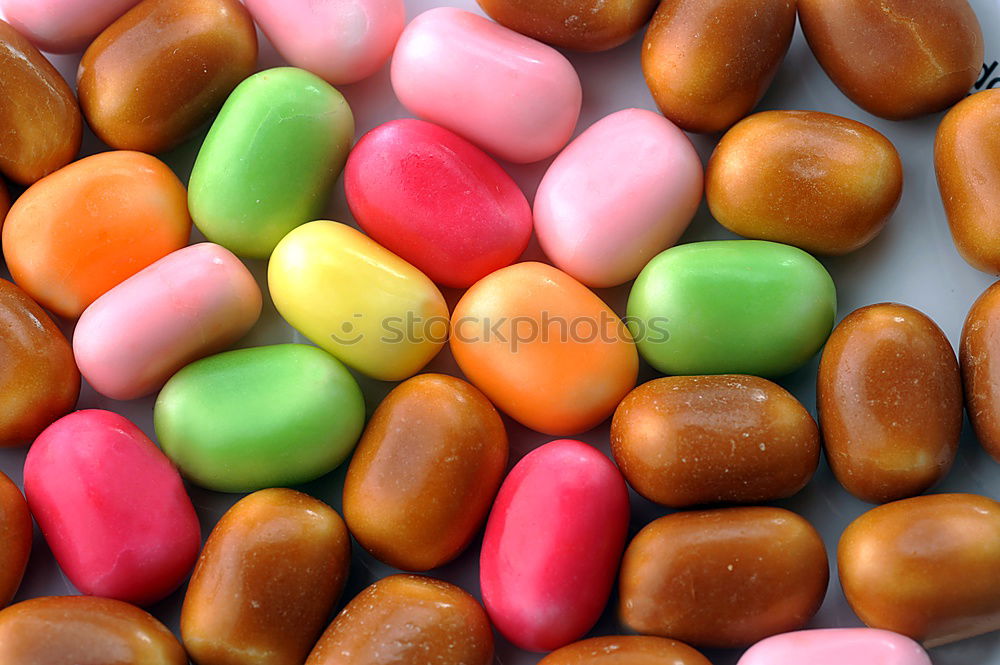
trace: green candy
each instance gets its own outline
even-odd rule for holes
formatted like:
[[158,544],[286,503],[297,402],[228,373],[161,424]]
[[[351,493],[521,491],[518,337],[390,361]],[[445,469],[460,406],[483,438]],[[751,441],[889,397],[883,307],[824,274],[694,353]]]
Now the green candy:
[[244,257],[267,258],[283,236],[299,225],[319,218],[325,209],[332,187],[342,171],[352,144],[355,127],[352,112],[344,97],[334,88],[315,75],[298,68],[284,67],[261,71],[242,82],[229,97],[212,126],[195,161],[189,184],[189,206],[192,218],[205,237]]
[[800,249],[777,243],[749,240],[696,242],[674,247],[656,256],[642,271],[634,283],[628,302],[628,316],[641,354],[656,370],[673,375],[740,373],[774,378],[790,373],[810,360],[825,342],[833,327],[836,311],[836,290],[831,276],[817,260]]
[[331,471],[344,461],[356,445],[364,427],[365,405],[358,383],[338,360],[316,347],[298,344],[284,344],[224,352],[192,363],[173,376],[159,394],[154,409],[154,424],[161,448],[189,480],[202,487],[225,492],[240,492],[305,483]]

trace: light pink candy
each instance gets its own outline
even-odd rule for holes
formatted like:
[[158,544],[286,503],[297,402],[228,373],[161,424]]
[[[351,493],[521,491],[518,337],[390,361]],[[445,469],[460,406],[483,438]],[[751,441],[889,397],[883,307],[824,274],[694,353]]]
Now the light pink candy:
[[157,261],[104,294],[85,310],[76,327],[73,342],[75,358],[82,374],[98,392],[114,399],[133,399],[155,392],[179,369],[197,359],[224,349],[242,337],[257,321],[262,307],[262,296],[256,281],[239,259],[223,247],[210,243],[202,243],[178,250]]
[[591,287],[613,287],[635,278],[650,259],[677,241],[696,213],[703,191],[703,169],[699,156],[684,133],[663,116],[646,110],[626,109],[601,119],[576,138],[554,161],[539,184],[534,203],[535,230],[542,249],[556,266]]
[[141,0],[0,0],[0,5],[7,22],[42,50],[54,53],[67,53],[81,51],[103,30]]
[[518,163],[534,162],[549,157],[565,145],[572,135],[581,109],[582,91],[579,78],[569,61],[553,48],[508,29],[481,16],[451,7],[440,7],[423,13],[409,24],[398,42],[391,65],[392,86],[401,103],[414,114],[450,129],[502,159]]
[[790,665],[794,664],[815,665],[931,665],[931,660],[921,646],[909,638],[888,631],[864,628],[807,630],[783,634],[763,640],[747,651],[739,661],[737,665]]
[[254,19],[284,58],[292,65],[308,70],[335,85],[354,83],[375,74],[388,60],[405,24],[405,0],[243,0]]

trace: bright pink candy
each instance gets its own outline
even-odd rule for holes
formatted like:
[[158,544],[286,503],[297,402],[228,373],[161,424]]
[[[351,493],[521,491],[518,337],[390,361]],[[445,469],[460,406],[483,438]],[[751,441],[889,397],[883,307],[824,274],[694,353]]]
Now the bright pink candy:
[[8,23],[42,50],[54,53],[67,53],[81,51],[105,28],[137,4],[141,0],[0,0],[0,6]]
[[542,446],[525,456],[512,470],[501,487],[487,523],[480,559],[480,578],[483,601],[493,623],[506,638],[519,647],[534,651],[551,651],[581,638],[598,620],[608,600],[624,548],[629,519],[629,499],[625,482],[616,467],[604,454],[577,440],[557,440]]
[[747,651],[739,661],[737,665],[789,665],[793,664],[818,665],[931,665],[930,658],[921,646],[909,638],[888,631],[864,628],[850,629],[827,629],[798,631],[779,635],[763,640]]
[[422,120],[402,119],[385,123],[366,134],[352,150],[345,169],[345,188],[350,209],[364,231],[382,245],[415,266],[440,285],[466,288],[485,276],[514,262],[529,244],[532,227],[531,209],[519,187],[492,158],[453,132]]
[[130,421],[112,412],[86,409],[64,416],[42,432],[29,450],[24,467],[24,485],[29,507],[59,564],[72,583],[85,594],[107,597],[147,606],[165,597],[181,584],[194,565],[201,542],[199,521],[177,471],[152,441]]

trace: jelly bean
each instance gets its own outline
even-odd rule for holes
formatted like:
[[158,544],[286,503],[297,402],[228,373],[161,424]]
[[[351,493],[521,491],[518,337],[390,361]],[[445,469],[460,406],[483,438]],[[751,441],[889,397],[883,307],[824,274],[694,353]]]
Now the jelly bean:
[[1000,139],[994,129],[1000,122],[1000,90],[984,90],[960,102],[945,116],[938,128],[935,145],[935,166],[940,192],[955,245],[962,257],[972,266],[985,272],[1000,274],[1000,207],[1000,195],[988,183],[1000,179]]
[[394,665],[400,663],[433,663],[437,665],[490,665],[493,661],[493,637],[489,622],[481,606],[465,591],[448,583],[425,577],[410,575],[394,575],[379,580],[364,590],[347,605],[328,627],[306,661],[306,665]]
[[0,544],[0,609],[9,604],[16,594],[27,566],[31,550],[33,534],[33,522],[26,502],[20,490],[6,475],[0,472]]
[[70,411],[76,404],[80,389],[80,374],[73,360],[72,351],[66,339],[42,308],[13,283],[0,279],[0,357],[4,358],[0,377],[0,447],[23,445],[29,443],[47,426]]
[[644,636],[613,636],[587,639],[556,650],[539,661],[539,665],[712,665],[705,657],[692,648],[679,642],[658,637]]
[[568,142],[576,125],[582,104],[582,90],[579,78],[570,62],[556,50],[477,15],[451,7],[439,7],[425,12],[412,21],[403,32],[393,56],[391,68],[392,86],[401,103],[415,115],[448,128],[504,160],[519,163],[535,162],[551,156]]
[[189,480],[203,487],[223,492],[242,492],[277,486],[301,484],[319,477],[339,466],[355,447],[364,425],[364,400],[355,379],[336,359],[311,345],[285,344],[225,352],[196,361],[176,373],[161,390],[154,408],[154,424],[162,448]]
[[968,415],[978,441],[991,456],[1000,462],[1000,360],[1000,281],[988,288],[975,302],[969,312],[962,331],[960,343],[960,366],[964,388],[964,395]]
[[671,2],[661,2],[646,33],[642,51],[642,66],[647,84],[659,108],[668,119],[687,131],[710,133],[724,131],[752,111],[769,87],[790,45],[795,25],[795,0],[678,0]]
[[405,0],[328,0],[321,2],[306,0],[244,0],[255,20],[286,61],[295,66],[309,71],[336,85],[355,83],[376,73],[388,60],[405,23]]
[[743,655],[737,665],[785,665],[789,663],[810,663],[814,665],[843,665],[847,663],[877,663],[881,665],[931,665],[931,660],[921,646],[908,638],[888,631],[862,628],[847,629],[823,629],[798,631],[770,637],[756,644]]
[[963,395],[958,363],[949,340],[933,321],[918,310],[902,305],[886,303],[861,308],[850,314],[835,328],[823,351],[818,378],[817,405],[828,462],[838,480],[848,491],[865,501],[880,503],[920,494],[942,479],[951,467],[957,453],[963,416]]
[[690,223],[702,198],[703,178],[701,160],[684,133],[660,115],[641,109],[628,109],[611,114],[591,126],[557,157],[542,179],[534,200],[535,228],[542,248],[556,266],[589,286],[599,288],[615,286],[634,279],[653,256],[675,243]]
[[186,245],[191,230],[184,186],[167,166],[155,158],[141,153],[125,151],[111,151],[87,157],[43,179],[28,189],[12,206],[2,229],[3,253],[14,281],[43,306],[62,317],[78,318],[87,306],[108,290],[162,257]]
[[288,235],[275,250],[268,267],[268,284],[274,304],[286,321],[315,343],[357,371],[380,380],[399,381],[417,373],[435,356],[447,339],[448,309],[441,293],[424,274],[353,228],[331,221],[318,221],[304,225]]
[[932,3],[902,0],[798,0],[798,13],[803,32],[819,63],[841,91],[856,104],[872,114],[888,119],[899,120],[944,110],[962,99],[978,79],[984,60],[983,35],[974,11],[966,0],[938,0]]
[[84,410],[65,416],[44,430],[28,452],[24,469],[24,483],[28,504],[63,572],[81,592],[145,605],[157,602],[176,589],[187,576],[195,562],[201,542],[199,521],[178,473],[151,440],[129,420],[108,411]]
[[215,120],[196,159],[190,179],[189,205],[196,225],[209,240],[222,245],[241,256],[266,259],[280,239],[297,226],[318,218],[344,165],[353,140],[354,122],[350,107],[340,93],[318,77],[300,69],[285,67],[258,72],[236,87]]
[[672,377],[653,380],[633,390],[620,404],[612,421],[611,442],[614,458],[629,484],[641,495],[663,505],[679,508],[712,503],[755,503],[789,497],[802,489],[811,480],[819,461],[820,446],[819,431],[808,411],[789,393],[769,380],[748,376],[718,376]]
[[707,203],[714,217],[727,229],[745,237],[787,243],[813,253],[839,255],[854,251],[869,243],[885,225],[902,196],[903,168],[895,146],[879,132],[854,120],[812,111],[766,111],[746,118],[727,132],[713,153],[706,172]]
[[0,0],[0,6],[11,25],[28,38],[39,48],[52,53],[69,53],[83,50],[105,28],[141,0]]
[[446,286],[465,288],[491,273],[514,262],[527,247],[532,231],[532,212],[524,195],[507,173],[487,155],[451,131],[420,120],[400,119],[381,125],[364,136],[351,153],[345,169],[345,189],[350,210],[364,231],[379,243],[424,272],[431,280]]
[[663,373],[681,375],[741,373],[772,377],[785,375],[805,364],[820,349],[833,327],[836,311],[836,291],[832,278],[818,261],[799,249],[777,243],[743,240],[698,242],[671,248],[652,260],[635,281],[628,301],[628,318],[637,331],[639,352],[651,365]]
[[134,275],[104,294],[85,310],[74,331],[73,347],[76,361],[86,379],[98,392],[114,399],[132,399],[154,393],[178,370],[197,359],[224,349],[239,340],[257,322],[262,306],[261,292],[251,273],[233,254],[218,245],[202,243],[173,252]]
[[849,525],[842,535],[838,550],[838,566],[841,584],[848,602],[860,619],[870,627],[893,631],[917,640],[929,648],[1000,629],[1000,578],[995,574],[1000,566],[1000,504],[990,498],[969,494],[940,494],[915,497],[880,506],[862,515]]
[[591,291],[561,271],[539,262],[520,263],[489,275],[466,292],[453,311],[451,349],[462,372],[503,411],[529,428],[551,435],[568,435],[587,431],[609,417],[623,397],[634,387],[638,371],[638,358],[630,332],[613,311]]
[[55,68],[30,42],[7,23],[0,19],[0,77],[4,82],[4,91],[0,101],[0,171],[10,179],[24,185],[29,185],[62,167],[75,159],[80,148],[82,136],[82,118],[73,91]]
[[555,46],[584,51],[601,51],[611,49],[624,43],[636,33],[651,16],[658,0],[537,0],[476,0],[481,8],[500,24],[530,37]]
[[696,646],[724,648],[745,647],[771,635],[802,628],[819,609],[827,589],[829,574],[825,547],[817,531],[802,517],[783,509],[767,507],[744,507],[670,514],[649,524],[636,535],[626,551],[621,568],[619,612],[623,624],[632,631],[677,639]]
[[319,637],[347,578],[351,550],[350,537],[342,519],[331,507],[307,495],[288,489],[265,489],[243,498],[224,514],[210,534],[186,592],[180,620],[183,643],[193,660],[200,665],[301,665]]
[[486,517],[507,468],[508,439],[498,412],[476,388],[458,378],[437,374],[425,374],[411,378],[394,389],[377,408],[350,463],[344,486],[343,502],[345,518],[356,540],[377,558],[397,568],[418,571],[430,570],[449,562],[467,548]]
[[487,524],[480,557],[480,580],[483,600],[494,626],[515,645],[531,651],[555,650],[580,638],[595,625],[609,597],[626,538],[629,518],[629,498],[623,478],[608,458],[595,449],[579,441],[561,440],[548,443],[529,453],[514,467],[501,487]]
[[235,87],[256,70],[257,44],[253,21],[239,0],[144,0],[102,32],[86,51],[80,64],[77,85],[81,108],[91,128],[99,138],[113,148],[159,153],[175,147],[215,114]]

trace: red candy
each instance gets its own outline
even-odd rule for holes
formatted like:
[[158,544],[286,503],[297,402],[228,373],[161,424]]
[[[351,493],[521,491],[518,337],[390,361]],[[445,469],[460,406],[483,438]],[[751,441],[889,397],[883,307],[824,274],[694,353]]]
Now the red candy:
[[350,210],[364,231],[380,244],[421,270],[436,283],[451,287],[466,288],[493,271],[512,264],[526,248],[532,231],[532,213],[524,195],[508,174],[484,152],[453,132],[428,122],[412,119],[399,119],[381,125],[364,136],[351,153],[345,169],[345,189]]

